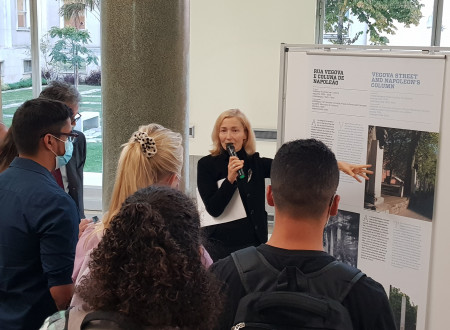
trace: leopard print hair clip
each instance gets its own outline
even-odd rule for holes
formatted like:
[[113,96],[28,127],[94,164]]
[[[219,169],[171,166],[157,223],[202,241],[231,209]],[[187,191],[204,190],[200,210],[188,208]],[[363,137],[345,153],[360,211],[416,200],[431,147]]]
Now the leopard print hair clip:
[[133,134],[134,140],[135,141],[140,143],[142,151],[146,156],[147,158],[151,158],[157,153],[157,149],[155,141],[153,138],[148,136],[147,133],[138,131]]

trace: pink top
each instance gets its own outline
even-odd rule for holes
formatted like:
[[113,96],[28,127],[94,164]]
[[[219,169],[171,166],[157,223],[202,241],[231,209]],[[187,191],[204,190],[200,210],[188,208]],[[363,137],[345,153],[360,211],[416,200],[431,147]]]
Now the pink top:
[[[96,227],[95,223],[90,223],[86,228],[79,239],[76,247],[76,251],[72,279],[75,284],[77,284],[77,280],[83,275],[85,275],[85,271],[88,267],[90,253],[93,248],[97,247],[100,241],[102,236],[102,232],[92,233]],[[201,245],[202,253],[202,263],[207,269],[213,263],[212,259],[206,249]]]
[[97,246],[101,239],[102,233],[98,232],[91,235],[91,234],[97,226],[93,222],[86,227],[79,240],[76,247],[76,251],[74,263],[74,267],[72,275],[72,279],[75,284],[79,274],[84,271],[80,271],[86,257],[89,255],[91,250]]

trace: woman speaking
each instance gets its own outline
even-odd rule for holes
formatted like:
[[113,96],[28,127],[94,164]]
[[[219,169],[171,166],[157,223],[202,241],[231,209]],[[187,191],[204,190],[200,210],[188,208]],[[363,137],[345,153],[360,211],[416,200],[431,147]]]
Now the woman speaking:
[[[232,252],[252,245],[256,246],[266,242],[268,237],[267,214],[265,210],[265,178],[269,178],[272,159],[260,157],[259,153],[255,152],[255,136],[247,118],[239,109],[231,109],[220,114],[215,123],[212,135],[213,147],[209,155],[202,158],[198,161],[197,178],[197,184],[200,196],[208,213],[215,218],[222,215],[232,199],[234,194],[238,193],[242,202],[245,212],[244,216],[233,221],[221,222],[202,228],[207,240],[206,248],[214,261],[227,256]],[[353,165],[338,161],[339,169],[359,181],[358,174],[365,179],[372,172],[366,169],[371,165]]]

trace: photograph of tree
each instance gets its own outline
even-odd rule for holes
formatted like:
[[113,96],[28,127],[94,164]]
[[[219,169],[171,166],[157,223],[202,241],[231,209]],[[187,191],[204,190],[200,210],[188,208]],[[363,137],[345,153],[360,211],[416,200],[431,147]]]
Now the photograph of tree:
[[436,167],[437,163],[439,134],[435,133],[376,126],[369,126],[368,130],[367,153],[367,163],[372,165],[375,174],[369,176],[370,180],[366,181],[364,207],[375,211],[393,214],[428,221],[432,221],[436,174]]
[[324,250],[333,256],[338,260],[354,267],[357,267],[358,247],[358,243],[360,219],[360,214],[342,210],[339,210],[337,215],[330,218],[324,231],[323,242]]
[[417,320],[417,316],[418,306],[414,304],[411,300],[409,296],[404,293],[398,288],[394,287],[391,284],[389,295],[389,301],[394,317],[397,329],[412,330],[416,329]]

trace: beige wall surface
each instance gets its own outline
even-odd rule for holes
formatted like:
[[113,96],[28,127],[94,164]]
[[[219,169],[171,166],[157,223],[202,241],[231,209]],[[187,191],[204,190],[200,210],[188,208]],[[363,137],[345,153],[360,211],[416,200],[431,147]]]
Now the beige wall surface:
[[[221,1],[217,0],[190,0],[190,22],[191,26],[190,43],[189,124],[195,127],[195,137],[190,139],[189,154],[194,155],[206,155],[211,146],[211,133],[215,119],[222,111],[232,108],[238,108],[245,112],[254,128],[277,129],[280,52],[280,43],[300,43],[309,44],[314,43],[316,0],[248,0],[244,1],[236,0]],[[264,156],[272,158],[276,150],[276,142],[257,141],[257,150]]]

